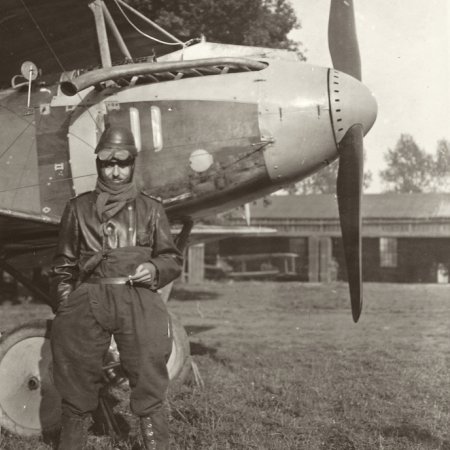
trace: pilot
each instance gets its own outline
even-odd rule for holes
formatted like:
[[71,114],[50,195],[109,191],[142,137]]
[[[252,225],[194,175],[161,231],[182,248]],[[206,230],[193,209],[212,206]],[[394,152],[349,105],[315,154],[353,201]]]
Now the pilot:
[[95,190],[79,195],[68,202],[62,217],[58,244],[50,279],[56,315],[52,325],[51,341],[54,383],[62,398],[62,426],[59,445],[60,450],[82,450],[86,445],[91,413],[97,408],[99,392],[103,377],[103,362],[113,335],[117,344],[122,367],[128,377],[130,386],[130,408],[140,419],[141,434],[146,449],[169,449],[168,423],[164,403],[168,382],[166,363],[172,349],[171,323],[166,307],[157,291],[180,275],[182,258],[172,239],[168,220],[160,202],[144,191],[138,192],[133,180],[137,151],[132,133],[127,128],[109,127],[104,131],[95,150],[98,176]]

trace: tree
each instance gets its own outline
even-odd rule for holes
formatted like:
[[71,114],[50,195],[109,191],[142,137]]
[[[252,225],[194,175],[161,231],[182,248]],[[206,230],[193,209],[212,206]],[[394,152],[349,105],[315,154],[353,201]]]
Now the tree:
[[426,152],[418,147],[411,135],[406,134],[402,134],[396,145],[394,150],[389,149],[385,156],[385,160],[387,164],[387,169],[380,172],[380,177],[384,183],[388,191],[408,193],[421,192],[448,192],[450,188],[450,142],[444,139],[439,140],[435,155]]
[[395,150],[389,149],[384,158],[387,164],[387,169],[380,172],[380,178],[384,183],[388,191],[407,193],[416,193],[429,191],[431,186],[435,167],[432,155],[428,154],[423,150],[419,148],[411,135],[407,134],[402,134],[396,145]]
[[[339,161],[337,160],[314,174],[292,186],[288,189],[290,193],[299,194],[336,194],[336,183],[339,165]],[[372,174],[369,170],[365,170],[363,177],[363,190],[368,188],[372,180]],[[364,158],[365,160],[365,153]]]
[[442,138],[438,143],[436,151],[435,161],[433,175],[433,179],[432,186],[434,191],[446,192],[450,192],[450,142]]
[[286,37],[291,30],[300,27],[293,8],[287,0],[141,0],[129,0],[129,3],[181,39],[186,40],[204,35],[207,40],[221,43],[268,47],[295,50],[302,56],[298,49],[298,44]]
[[338,168],[338,162],[337,160],[305,179],[295,184],[294,194],[336,194],[336,183]]

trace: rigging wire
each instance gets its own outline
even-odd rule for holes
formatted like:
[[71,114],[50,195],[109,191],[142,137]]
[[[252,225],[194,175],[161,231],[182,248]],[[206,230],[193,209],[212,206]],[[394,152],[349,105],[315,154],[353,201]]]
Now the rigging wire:
[[[34,144],[35,144],[36,138],[34,135],[29,146],[26,158],[25,164],[24,164],[22,172],[19,179],[19,185],[22,184],[26,172],[26,167],[30,159],[30,158]],[[12,200],[12,204],[14,205],[19,191],[18,188],[14,193],[13,199]],[[38,126],[37,124],[38,128],[42,119],[42,116],[40,116]]]
[[19,119],[26,123],[26,124],[30,124],[31,122],[24,117],[24,116],[20,114],[16,111],[10,108],[9,108],[4,104],[0,103],[0,108],[2,108],[15,116]]
[[167,45],[173,46],[177,46],[181,45],[185,47],[189,41],[181,43],[177,42],[168,42],[160,40],[145,33],[136,26],[127,15],[117,0],[113,0],[118,8],[124,17],[127,21],[138,33],[147,38],[156,42]]
[[[26,189],[39,187],[42,184],[38,183],[34,183],[36,184],[32,184],[23,186],[16,187],[11,189],[6,189],[0,190],[0,194],[14,192],[21,189]],[[77,177],[70,177],[53,180],[53,183],[68,181],[84,178],[93,176],[97,176],[97,172],[91,174],[81,175]]]
[[32,122],[29,122],[25,128],[21,131],[11,143],[0,155],[0,159],[8,152],[22,135],[27,131],[30,126],[34,126]]
[[47,46],[54,57],[58,65],[59,65],[63,72],[65,72],[66,71],[62,63],[50,43],[46,37],[39,24],[34,17],[30,10],[27,6],[24,0],[20,0],[24,8],[34,24],[44,41]]
[[[256,148],[244,154],[238,158],[222,168],[224,172],[230,172],[230,169],[233,169],[233,166],[246,159],[250,157],[254,154],[264,149],[269,143],[263,142],[265,143],[259,143],[260,145]],[[71,181],[88,177],[97,176],[96,172],[86,174],[75,177],[70,177],[53,180],[54,183],[58,182]],[[16,187],[16,188],[0,190],[0,194],[8,192],[13,192],[22,189],[31,188],[41,186],[38,182],[37,184]],[[184,146],[180,145],[180,146],[165,147],[166,150],[173,149],[178,147],[182,148]],[[223,141],[210,141],[210,143],[215,142],[226,142],[225,140]],[[167,155],[165,159],[170,159]],[[75,135],[73,136],[77,137],[81,140],[82,139]]]
[[[34,17],[30,10],[27,6],[24,0],[20,0],[25,10],[31,19],[41,36],[47,46],[54,57],[62,72],[66,72],[66,70],[60,59],[45,35],[39,24]],[[91,113],[88,108],[88,112],[97,128],[100,129],[100,128],[95,119]],[[77,94],[81,102],[83,99],[79,92]]]
[[[34,17],[24,0],[20,0],[25,10],[31,19],[62,71],[66,73],[66,70],[60,59],[47,38],[39,24]],[[190,41],[173,43],[160,40],[144,33],[130,20],[120,5],[117,0],[113,0],[127,21],[137,32],[151,40],[168,45],[183,45],[184,48]],[[222,168],[227,171],[241,161],[249,157],[253,154],[263,149],[268,143],[263,143],[257,148],[244,154],[236,160],[232,161],[227,165]],[[14,140],[0,155],[0,159],[7,153],[30,126],[34,126],[31,121],[19,134]],[[40,183],[26,186],[19,186],[12,189],[0,190],[0,193],[11,192],[21,189],[36,187],[40,185]],[[96,175],[95,173],[56,180],[58,182],[88,177]],[[93,116],[89,108],[86,109],[86,110],[97,128],[101,128]],[[216,144],[221,142],[225,142],[228,140],[216,140],[214,141],[202,142],[202,144]],[[164,148],[169,149],[184,148],[185,144],[181,144]],[[73,132],[68,132],[89,146],[91,146],[82,138],[74,134]],[[236,140],[247,138],[246,136],[232,138]],[[163,159],[169,158],[169,155],[164,155]],[[81,96],[78,92],[79,100],[83,100]]]

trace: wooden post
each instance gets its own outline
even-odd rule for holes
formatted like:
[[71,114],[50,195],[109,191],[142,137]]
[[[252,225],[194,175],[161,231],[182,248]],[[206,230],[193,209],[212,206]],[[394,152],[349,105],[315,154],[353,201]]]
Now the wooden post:
[[322,237],[312,236],[308,238],[308,275],[309,281],[316,282],[327,282],[331,281],[331,277],[330,273],[332,253],[332,242],[330,237]]
[[188,279],[189,283],[200,283],[204,281],[204,254],[205,252],[204,243],[198,243],[200,244],[191,245],[188,249]]
[[322,282],[327,282],[331,281],[330,268],[331,270],[332,246],[332,242],[330,237],[321,237],[319,241],[320,261],[320,269],[319,280]]
[[315,236],[310,236],[308,239],[308,280],[312,282],[318,282],[320,278],[319,271],[320,271],[319,250],[319,239]]

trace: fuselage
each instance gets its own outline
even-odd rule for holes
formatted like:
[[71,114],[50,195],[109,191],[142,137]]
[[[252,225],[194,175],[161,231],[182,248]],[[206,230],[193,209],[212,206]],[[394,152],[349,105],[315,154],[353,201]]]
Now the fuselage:
[[308,176],[331,162],[338,156],[339,143],[348,128],[357,123],[362,123],[365,134],[375,121],[376,105],[368,89],[358,81],[340,72],[295,61],[265,60],[267,65],[263,70],[175,79],[170,81],[129,84],[123,88],[115,85],[101,89],[90,87],[73,96],[65,96],[58,85],[35,87],[32,96],[32,110],[26,114],[27,93],[15,91],[0,98],[2,127],[0,133],[0,207],[52,217],[59,217],[68,198],[93,188],[96,177],[94,149],[104,127],[113,124],[131,127],[139,150],[136,172],[137,182],[147,190],[162,197],[170,218],[196,217],[218,212],[241,204]]

